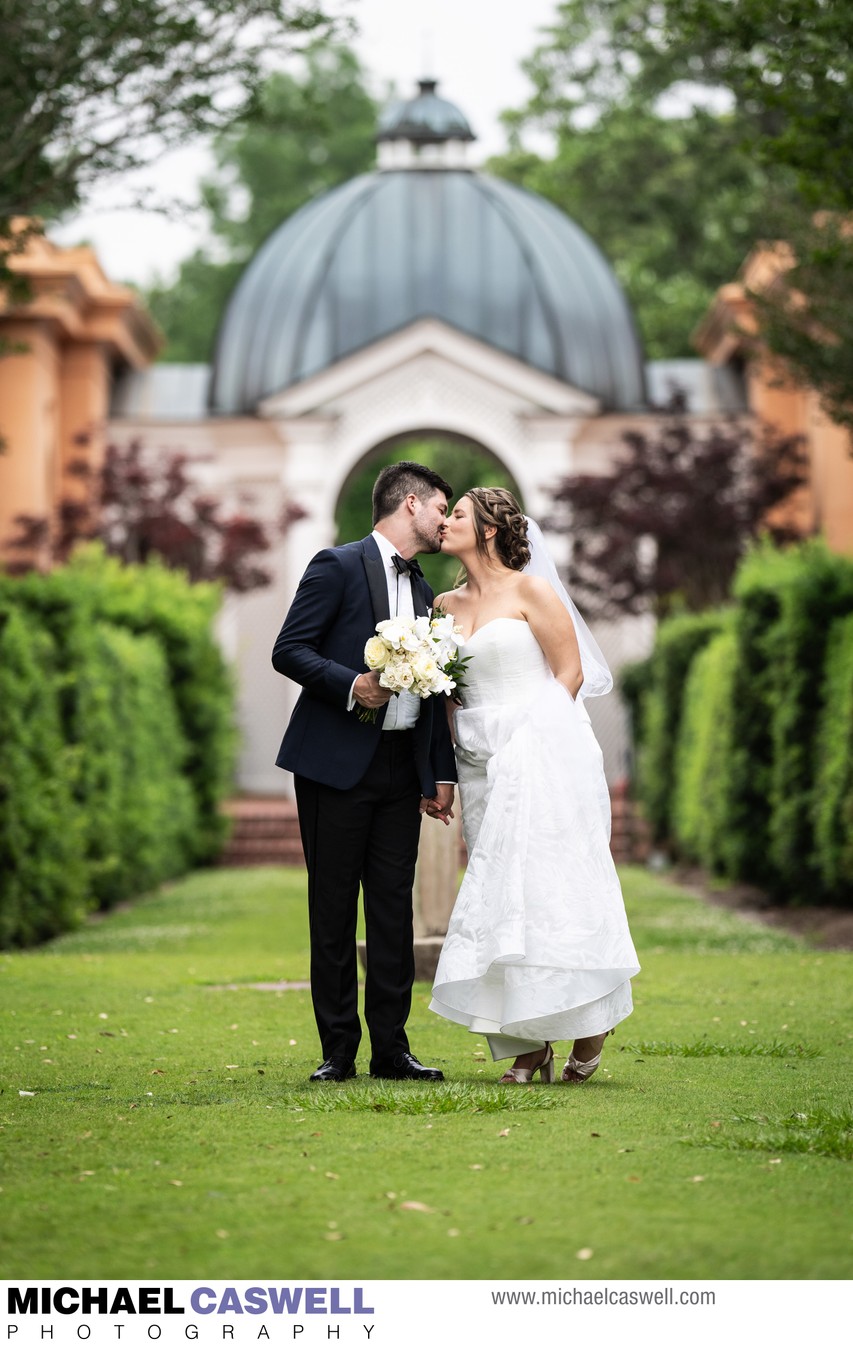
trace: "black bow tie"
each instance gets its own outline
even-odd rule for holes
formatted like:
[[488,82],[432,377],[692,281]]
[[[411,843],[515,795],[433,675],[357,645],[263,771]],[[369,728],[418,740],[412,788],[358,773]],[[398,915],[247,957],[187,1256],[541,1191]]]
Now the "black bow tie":
[[408,561],[398,554],[395,554],[392,558],[393,564],[398,574],[409,574],[410,578],[413,576],[423,577],[423,572],[417,560],[413,559]]

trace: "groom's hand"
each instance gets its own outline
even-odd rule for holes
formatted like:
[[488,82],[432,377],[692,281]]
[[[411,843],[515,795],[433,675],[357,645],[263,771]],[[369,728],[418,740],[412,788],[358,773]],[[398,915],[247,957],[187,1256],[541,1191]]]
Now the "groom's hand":
[[382,707],[390,700],[392,693],[389,689],[381,686],[379,682],[380,675],[378,671],[370,671],[359,676],[353,685],[352,693],[356,702],[367,709],[377,709]]
[[454,816],[453,807],[455,788],[452,783],[437,784],[436,796],[430,799],[422,798],[420,807],[421,813],[442,821],[448,826]]

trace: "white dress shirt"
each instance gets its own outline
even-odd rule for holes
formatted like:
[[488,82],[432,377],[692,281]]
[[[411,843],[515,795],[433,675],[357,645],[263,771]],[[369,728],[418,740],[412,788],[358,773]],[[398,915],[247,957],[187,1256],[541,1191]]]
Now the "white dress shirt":
[[[410,574],[399,574],[393,563],[393,558],[399,551],[381,532],[374,530],[371,534],[379,549],[385,569],[390,616],[415,617]],[[383,731],[411,729],[417,721],[421,705],[421,699],[407,690],[391,697],[382,725]],[[352,710],[357,703],[354,696],[354,682],[350,692],[347,709]]]

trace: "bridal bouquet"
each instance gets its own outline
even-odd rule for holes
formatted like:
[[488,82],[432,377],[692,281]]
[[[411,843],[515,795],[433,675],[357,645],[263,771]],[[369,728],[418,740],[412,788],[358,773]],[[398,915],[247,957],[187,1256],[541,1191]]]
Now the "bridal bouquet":
[[[452,616],[436,609],[430,615],[410,618],[396,617],[379,622],[375,628],[377,633],[366,642],[363,658],[369,670],[380,670],[380,685],[397,694],[407,690],[423,699],[440,694],[450,695],[463,681],[467,658],[461,658],[459,650],[463,643],[460,627],[454,625]],[[358,715],[363,722],[375,722],[379,710],[359,706]]]

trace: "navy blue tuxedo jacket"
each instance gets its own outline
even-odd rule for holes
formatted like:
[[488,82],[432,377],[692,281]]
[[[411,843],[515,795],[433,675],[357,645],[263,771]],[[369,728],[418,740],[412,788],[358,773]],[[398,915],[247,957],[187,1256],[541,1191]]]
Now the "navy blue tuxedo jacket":
[[[360,722],[356,710],[345,709],[354,679],[365,670],[364,647],[378,621],[389,618],[387,583],[381,555],[372,536],[362,540],[319,552],[308,565],[274,646],[272,660],[274,668],[303,687],[282,742],[275,764],[298,775],[340,789],[350,789],[363,778],[378,747],[385,707],[379,711],[376,724]],[[423,796],[435,797],[437,780],[456,781],[456,769],[445,709],[444,696],[424,700],[413,732],[415,757]],[[425,614],[434,596],[423,578],[411,576],[415,614]]]

